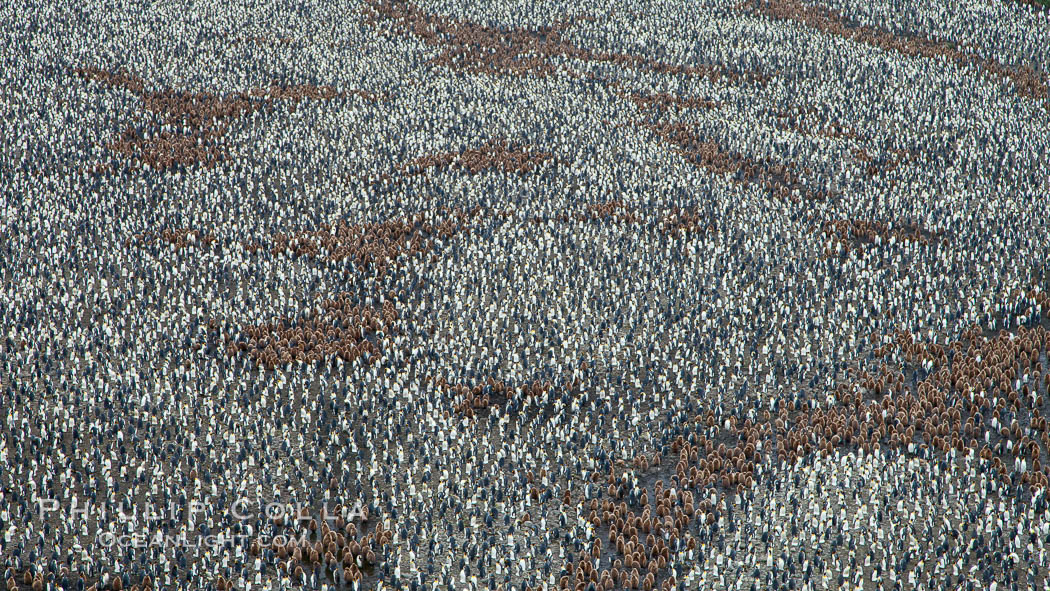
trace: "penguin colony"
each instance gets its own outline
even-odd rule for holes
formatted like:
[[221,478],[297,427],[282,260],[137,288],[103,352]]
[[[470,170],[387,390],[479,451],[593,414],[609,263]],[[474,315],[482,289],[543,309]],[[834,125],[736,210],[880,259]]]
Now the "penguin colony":
[[324,590],[1047,589],[1050,539],[1050,320],[1050,19],[1036,1],[892,2],[765,0],[593,4],[414,0],[39,3],[17,0],[1,5],[0,128],[0,585],[9,590]]

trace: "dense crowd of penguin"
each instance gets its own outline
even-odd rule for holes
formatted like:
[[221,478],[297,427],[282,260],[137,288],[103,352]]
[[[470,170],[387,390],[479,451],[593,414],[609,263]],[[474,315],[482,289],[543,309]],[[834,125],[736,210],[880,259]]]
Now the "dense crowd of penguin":
[[1050,560],[1050,357],[1050,15],[1035,2],[768,0],[591,4],[414,0],[39,3],[20,0],[1,6],[0,129],[0,587],[9,590],[326,590],[1047,589]]

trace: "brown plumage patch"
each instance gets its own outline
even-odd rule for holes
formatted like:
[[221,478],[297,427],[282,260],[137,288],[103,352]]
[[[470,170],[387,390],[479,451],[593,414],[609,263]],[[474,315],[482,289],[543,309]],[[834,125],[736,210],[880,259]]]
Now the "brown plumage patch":
[[551,158],[551,154],[532,147],[509,142],[501,137],[486,142],[475,148],[470,148],[457,152],[447,152],[419,157],[399,166],[399,173],[413,175],[426,175],[432,169],[456,168],[475,174],[489,170],[500,170],[507,173],[525,174]]
[[737,152],[724,149],[714,140],[704,139],[696,130],[696,126],[688,123],[660,123],[647,126],[666,142],[674,146],[679,154],[689,162],[716,174],[732,174],[734,182],[756,184],[771,192],[776,198],[797,201],[805,200],[822,201],[834,195],[831,191],[811,187],[803,182],[795,164],[778,162],[769,157],[761,160],[754,159]]
[[470,72],[490,74],[545,77],[558,72],[556,62],[560,59],[575,59],[587,62],[614,63],[625,67],[645,69],[660,73],[706,77],[714,80],[740,78],[737,73],[716,66],[672,64],[646,57],[621,53],[595,51],[573,44],[562,34],[574,21],[595,21],[593,17],[564,18],[550,26],[533,29],[488,26],[466,20],[430,14],[412,3],[392,0],[365,0],[371,13],[369,23],[376,24],[381,19],[392,21],[400,33],[413,36],[441,51],[431,63]]
[[[230,126],[246,115],[271,108],[276,101],[289,101],[295,104],[303,100],[329,100],[354,94],[373,101],[376,97],[364,91],[339,91],[334,87],[309,84],[299,85],[273,85],[222,96],[210,93],[195,93],[173,90],[149,90],[144,80],[123,70],[112,72],[93,67],[81,67],[73,70],[74,74],[82,78],[124,90],[140,98],[139,112],[133,114],[133,119],[146,116],[146,124],[130,124],[106,144],[108,148],[137,167],[145,166],[161,171],[198,165],[210,168],[229,157],[229,150],[223,140]],[[88,173],[99,174],[114,171],[111,163],[99,163],[83,170]]]
[[[937,244],[942,236],[938,233],[932,232],[915,223],[900,223],[892,224],[883,222],[855,219],[844,219],[825,222],[823,232],[830,237],[834,246],[840,248],[843,254],[853,249],[873,244],[877,241],[886,242],[892,237],[899,241],[912,242],[923,245]],[[829,255],[834,253],[829,248],[824,254]]]
[[296,318],[282,317],[270,322],[242,325],[238,335],[225,338],[225,351],[228,356],[243,354],[259,366],[270,370],[297,362],[313,363],[342,362],[351,363],[363,357],[367,363],[374,363],[380,353],[381,333],[395,332],[399,315],[393,303],[387,300],[380,308],[361,307],[345,294],[319,302],[320,312],[309,311]]
[[127,240],[127,244],[141,246],[153,244],[159,240],[172,246],[179,250],[189,247],[209,247],[217,242],[216,236],[209,231],[183,227],[164,228],[158,232],[145,232],[137,234]]
[[824,33],[911,57],[936,58],[943,57],[962,65],[972,65],[992,76],[1010,82],[1021,97],[1042,100],[1048,97],[1047,75],[1028,66],[1010,66],[993,59],[985,58],[959,48],[955,44],[916,34],[902,35],[877,27],[851,23],[838,12],[824,7],[807,4],[794,0],[748,0],[740,5],[774,19],[794,21]]

